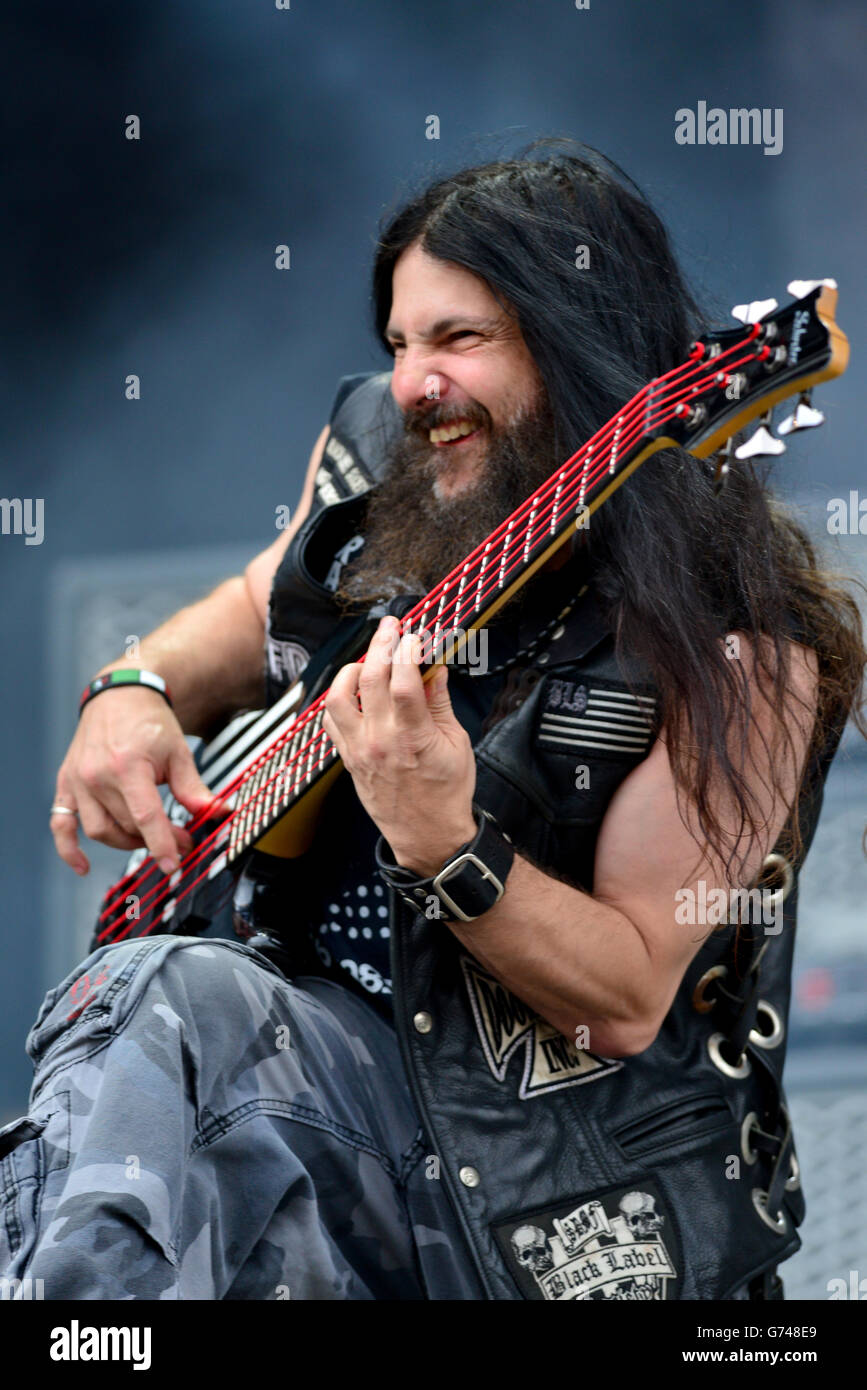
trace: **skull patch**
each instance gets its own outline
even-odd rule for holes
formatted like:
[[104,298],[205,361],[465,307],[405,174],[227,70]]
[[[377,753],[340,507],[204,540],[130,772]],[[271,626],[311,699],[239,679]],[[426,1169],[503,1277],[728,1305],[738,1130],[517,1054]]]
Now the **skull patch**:
[[666,1300],[679,1297],[682,1265],[680,1245],[675,1222],[655,1181],[642,1177],[639,1186],[592,1192],[545,1210],[534,1210],[494,1225],[493,1232],[508,1267],[525,1297],[557,1301]]
[[535,1274],[542,1274],[553,1268],[553,1259],[550,1252],[548,1239],[543,1230],[536,1226],[523,1226],[514,1232],[511,1238],[512,1249],[519,1264]]

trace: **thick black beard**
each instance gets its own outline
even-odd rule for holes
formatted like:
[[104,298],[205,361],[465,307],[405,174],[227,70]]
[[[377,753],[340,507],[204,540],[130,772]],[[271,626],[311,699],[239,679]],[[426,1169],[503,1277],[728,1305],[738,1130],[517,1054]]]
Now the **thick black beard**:
[[488,449],[478,481],[452,498],[439,498],[433,488],[442,466],[427,436],[427,428],[436,423],[435,416],[407,418],[407,429],[395,445],[380,483],[372,491],[364,525],[365,544],[357,559],[348,566],[335,598],[343,609],[358,611],[402,593],[423,595],[454,568],[535,490],[561,463],[556,425],[546,396],[539,404],[505,429],[495,431],[487,418]]

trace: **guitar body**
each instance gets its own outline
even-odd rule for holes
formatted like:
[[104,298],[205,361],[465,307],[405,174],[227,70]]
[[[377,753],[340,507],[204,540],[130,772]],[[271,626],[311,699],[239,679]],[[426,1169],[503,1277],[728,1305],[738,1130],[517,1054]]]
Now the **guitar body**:
[[[127,862],[124,876],[106,893],[90,945],[91,950],[106,944],[157,932],[187,935],[231,935],[234,915],[234,896],[245,867],[243,859],[230,866],[219,863],[172,908],[170,898],[158,924],[153,925],[140,906],[166,882],[164,876],[143,848],[132,852]],[[241,771],[246,761],[255,758],[259,742],[250,743],[250,735],[259,732],[267,739],[267,724],[261,712],[244,714],[230,721],[214,740],[196,750],[195,760],[203,781],[218,796],[222,781],[232,769]],[[192,817],[170,792],[163,797],[163,806],[170,822],[189,827]],[[205,822],[191,831],[195,847],[200,846],[213,828],[212,822]],[[113,928],[106,936],[102,916],[113,902],[115,906]],[[274,863],[288,879],[286,860],[274,859]]]
[[[183,878],[180,871],[169,880],[169,895],[160,902],[159,921],[146,905],[161,893],[166,878],[144,848],[131,852],[123,877],[107,891],[89,948],[156,933],[187,935],[253,936],[260,930],[275,930],[275,919],[290,892],[293,903],[302,903],[304,871],[301,861],[313,842],[322,805],[342,766],[337,762],[256,844],[229,864],[224,853],[212,857],[205,872],[182,894],[171,896],[173,881]],[[219,805],[221,794],[249,772],[329,682],[340,666],[363,653],[378,622],[378,612],[341,623],[328,643],[314,657],[299,680],[268,711],[247,711],[231,719],[211,740],[199,746],[194,755],[200,777],[215,796],[215,817],[197,823],[169,791],[162,800],[168,820],[190,829],[196,853],[214,834],[214,827],[232,811],[236,795]],[[405,597],[396,606],[406,607]]]

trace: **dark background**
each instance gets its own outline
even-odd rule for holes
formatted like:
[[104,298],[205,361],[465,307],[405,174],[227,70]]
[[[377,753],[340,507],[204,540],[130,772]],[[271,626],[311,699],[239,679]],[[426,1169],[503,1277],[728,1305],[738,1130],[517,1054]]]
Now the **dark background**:
[[[829,426],[792,444],[779,469],[779,490],[803,506],[823,544],[828,500],[864,484],[862,437],[864,418],[864,20],[858,0],[594,1],[585,12],[568,0],[357,0],[296,0],[283,12],[270,0],[146,0],[72,5],[50,2],[4,8],[0,94],[4,148],[0,492],[45,499],[45,543],[27,548],[21,536],[0,536],[2,650],[2,969],[0,973],[0,1121],[24,1110],[30,1073],[22,1043],[43,992],[75,963],[94,896],[117,867],[111,854],[84,884],[53,860],[47,824],[56,765],[73,730],[78,686],[135,631],[109,607],[112,594],[135,593],[154,620],[212,585],[274,539],[275,506],[296,503],[306,462],[341,374],[388,365],[369,332],[369,265],[378,221],[397,198],[432,174],[510,153],[538,134],[574,135],[612,155],[650,195],[668,223],[696,291],[723,320],[733,302],[786,294],[788,279],[834,276],[840,284],[839,320],[854,344],[850,371],[820,393]],[[833,972],[844,958],[865,964],[859,929],[866,887],[858,847],[867,783],[860,746],[850,735],[838,792],[846,808],[830,874],[822,871],[802,916],[819,968]],[[784,148],[775,158],[756,147],[681,147],[674,142],[675,110],[703,100],[712,105],[784,108]],[[865,537],[850,535],[835,545],[844,568],[864,569]],[[850,906],[832,922],[825,910],[831,878]],[[142,400],[126,401],[123,382],[130,372],[141,377]],[[274,269],[275,246],[291,247],[291,271]],[[823,1045],[841,1023],[831,1010],[817,1033]],[[125,139],[125,117],[141,117],[141,140]],[[428,115],[440,116],[441,139],[424,138]]]

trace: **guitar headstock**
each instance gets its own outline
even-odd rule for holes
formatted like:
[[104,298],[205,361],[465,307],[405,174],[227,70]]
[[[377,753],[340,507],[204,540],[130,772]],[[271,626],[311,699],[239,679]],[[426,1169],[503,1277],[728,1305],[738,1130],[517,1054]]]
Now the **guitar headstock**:
[[813,386],[842,374],[848,365],[849,344],[835,320],[837,288],[833,280],[791,282],[788,287],[796,299],[779,309],[774,299],[736,306],[732,313],[744,326],[707,335],[693,347],[689,360],[695,365],[686,372],[682,368],[654,382],[651,394],[653,410],[676,398],[673,418],[666,419],[654,433],[704,459],[717,451],[752,420],[761,417],[761,425],[752,438],[734,452],[740,460],[784,453],[786,445],[770,431],[770,413],[775,405],[792,396],[801,397],[796,408],[778,429],[781,435],[822,423],[824,416],[809,404]]

